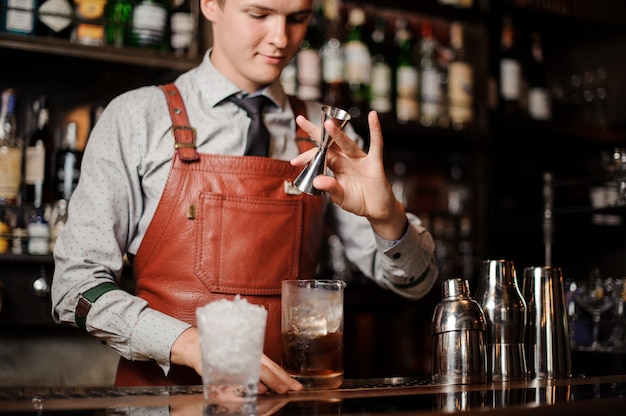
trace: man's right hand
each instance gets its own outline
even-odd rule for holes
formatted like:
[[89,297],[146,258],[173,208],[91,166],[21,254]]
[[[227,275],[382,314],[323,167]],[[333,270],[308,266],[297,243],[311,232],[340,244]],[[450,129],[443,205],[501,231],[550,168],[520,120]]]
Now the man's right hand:
[[[300,391],[304,388],[299,382],[288,375],[279,365],[263,354],[261,360],[259,394],[264,394],[270,391],[282,394],[292,391]],[[192,368],[200,375],[202,375],[202,365],[199,334],[198,329],[193,326],[183,332],[174,343],[171,350],[171,363],[188,366]]]

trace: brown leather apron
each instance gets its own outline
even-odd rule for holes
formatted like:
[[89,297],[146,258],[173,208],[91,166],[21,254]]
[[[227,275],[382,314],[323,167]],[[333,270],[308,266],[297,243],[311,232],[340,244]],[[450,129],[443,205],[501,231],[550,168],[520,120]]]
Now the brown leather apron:
[[[286,192],[285,181],[292,181],[301,170],[284,161],[261,157],[202,154],[196,152],[193,129],[189,127],[182,99],[173,84],[160,87],[165,91],[172,116],[176,148],[167,182],[161,199],[134,261],[136,294],[147,301],[150,307],[196,326],[196,309],[214,300],[233,297],[238,294],[252,303],[264,306],[268,313],[264,353],[280,364],[280,296],[282,279],[314,278],[322,239],[324,198]],[[167,377],[156,363],[149,361],[131,361],[121,358],[115,383],[119,386],[146,385],[201,385],[201,378],[190,368],[173,364]],[[290,96],[295,114],[305,114],[303,102]],[[299,140],[301,152],[312,146],[310,142]]]

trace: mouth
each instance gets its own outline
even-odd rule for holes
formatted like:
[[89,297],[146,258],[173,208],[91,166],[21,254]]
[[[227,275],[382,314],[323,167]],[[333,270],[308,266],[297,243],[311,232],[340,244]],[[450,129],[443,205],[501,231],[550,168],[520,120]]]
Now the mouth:
[[286,57],[283,55],[271,55],[261,54],[262,58],[266,61],[266,63],[273,65],[281,65],[286,62]]

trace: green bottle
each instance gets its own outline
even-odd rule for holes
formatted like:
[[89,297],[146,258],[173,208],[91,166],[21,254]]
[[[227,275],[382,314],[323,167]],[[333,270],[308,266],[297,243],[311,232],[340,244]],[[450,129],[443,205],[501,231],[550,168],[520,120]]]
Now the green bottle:
[[106,10],[106,17],[105,32],[106,44],[121,47],[130,45],[133,4],[132,0],[112,0],[107,3]]

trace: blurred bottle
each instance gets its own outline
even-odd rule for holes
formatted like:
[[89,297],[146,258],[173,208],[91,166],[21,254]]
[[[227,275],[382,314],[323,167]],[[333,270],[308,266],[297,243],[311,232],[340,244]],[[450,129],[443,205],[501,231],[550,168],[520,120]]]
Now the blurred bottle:
[[75,19],[71,37],[73,42],[86,45],[97,46],[103,46],[105,42],[105,8],[107,0],[74,0],[75,8]]
[[393,87],[392,60],[389,56],[389,49],[386,42],[387,36],[387,21],[384,15],[378,14],[375,17],[374,29],[371,35],[371,40],[370,53],[372,58],[371,63],[369,97],[369,107],[381,114],[386,114],[393,111]]
[[25,215],[25,211],[23,206],[20,206],[17,212],[16,217],[15,224],[12,230],[11,236],[12,240],[11,249],[11,253],[16,255],[27,254],[28,252],[28,233]]
[[408,178],[406,164],[401,161],[396,161],[393,166],[390,183],[395,197],[406,209],[409,209],[410,195],[412,190],[411,184]]
[[197,23],[192,10],[192,0],[173,0],[172,8],[169,19],[170,35],[170,48],[176,55],[192,57],[197,57],[196,34]]
[[343,32],[339,10],[338,0],[327,0],[325,3],[324,12],[328,26],[327,39],[321,48],[322,64],[323,94],[323,100],[325,104],[341,107],[345,109],[348,109],[349,94],[345,74],[345,56],[344,45],[342,41]]
[[59,199],[51,210],[50,223],[49,253],[52,253],[57,240],[64,227],[67,222],[68,217],[67,208],[67,201],[63,199]]
[[23,145],[22,140],[17,134],[17,123],[15,114],[16,100],[16,96],[13,89],[7,89],[2,92],[0,104],[0,150],[0,191],[0,203],[7,204],[21,204],[20,189],[22,179]]
[[167,0],[141,0],[135,6],[132,13],[131,45],[136,47],[166,51],[169,47],[167,33],[169,28],[168,23],[168,11],[169,5]]
[[0,203],[0,254],[8,253],[10,248],[10,240],[11,236],[10,235],[11,231],[10,227],[9,222],[6,216],[6,206]]
[[296,56],[297,80],[297,96],[303,100],[320,100],[322,97],[322,62],[320,49],[323,43],[324,12],[321,1],[314,1],[314,12],[309,21],[306,35],[301,44],[300,49]]
[[420,92],[420,120],[421,124],[428,127],[437,125],[442,114],[442,83],[440,77],[440,69],[437,62],[437,46],[436,41],[433,35],[433,28],[431,20],[423,20],[421,27],[420,52],[420,60],[419,64],[420,70],[419,80]]
[[82,159],[82,153],[77,150],[77,124],[71,121],[67,126],[64,141],[61,150],[57,153],[56,168],[56,185],[57,199],[62,199],[69,201],[70,197],[74,190],[78,182],[80,174],[80,167]]
[[395,38],[397,47],[396,74],[396,83],[395,87],[396,93],[396,114],[397,118],[400,123],[405,123],[409,121],[417,121],[419,117],[419,106],[418,102],[419,84],[419,74],[412,42],[413,36],[407,21],[401,18],[396,23],[396,27]]
[[41,206],[35,208],[34,214],[30,220],[27,227],[28,237],[28,247],[27,245],[28,254],[35,255],[44,255],[49,254],[49,248],[50,228],[49,224],[44,215],[44,208]]
[[358,7],[354,7],[350,9],[348,20],[348,30],[347,41],[345,45],[345,60],[346,78],[350,91],[350,105],[349,112],[353,118],[358,117],[361,111],[367,110],[368,102],[368,92],[371,76],[371,58],[368,46],[365,42],[363,33],[366,20],[366,15],[364,10]]
[[130,45],[131,22],[132,16],[133,4],[132,0],[109,0],[107,3],[105,12],[106,16],[106,44],[121,47]]
[[2,0],[2,7],[4,10],[0,27],[0,31],[23,35],[34,35],[36,28],[36,18],[37,0]]
[[528,80],[529,84],[528,93],[528,111],[530,118],[538,120],[550,120],[552,117],[551,104],[552,100],[550,94],[546,78],[546,72],[543,57],[542,38],[538,32],[533,32],[531,36],[531,58],[528,70]]
[[290,95],[296,95],[298,87],[297,80],[297,69],[295,57],[290,60],[290,62],[282,69],[280,77],[280,82],[284,90],[285,94]]
[[499,109],[505,116],[513,116],[518,115],[521,111],[522,73],[522,67],[520,57],[515,40],[515,34],[512,19],[508,16],[504,16],[503,21],[499,53]]
[[38,3],[38,9],[36,27],[36,34],[39,36],[45,36],[58,38],[69,39],[71,35],[74,11],[70,0],[40,0]]
[[51,200],[52,196],[51,192],[44,193],[44,184],[46,177],[51,178],[52,176],[46,174],[49,170],[51,160],[50,157],[54,150],[54,140],[51,132],[49,129],[49,110],[45,96],[41,95],[33,102],[32,108],[36,123],[35,130],[30,139],[25,152],[25,163],[24,184],[26,185],[25,196],[26,202],[32,202],[35,207],[41,206],[44,200]]
[[467,59],[465,52],[463,34],[463,28],[460,23],[454,22],[450,26],[450,44],[452,52],[452,58],[448,66],[448,94],[449,116],[454,130],[461,130],[467,128],[473,124],[474,120],[473,102],[474,86],[474,74],[473,67]]

